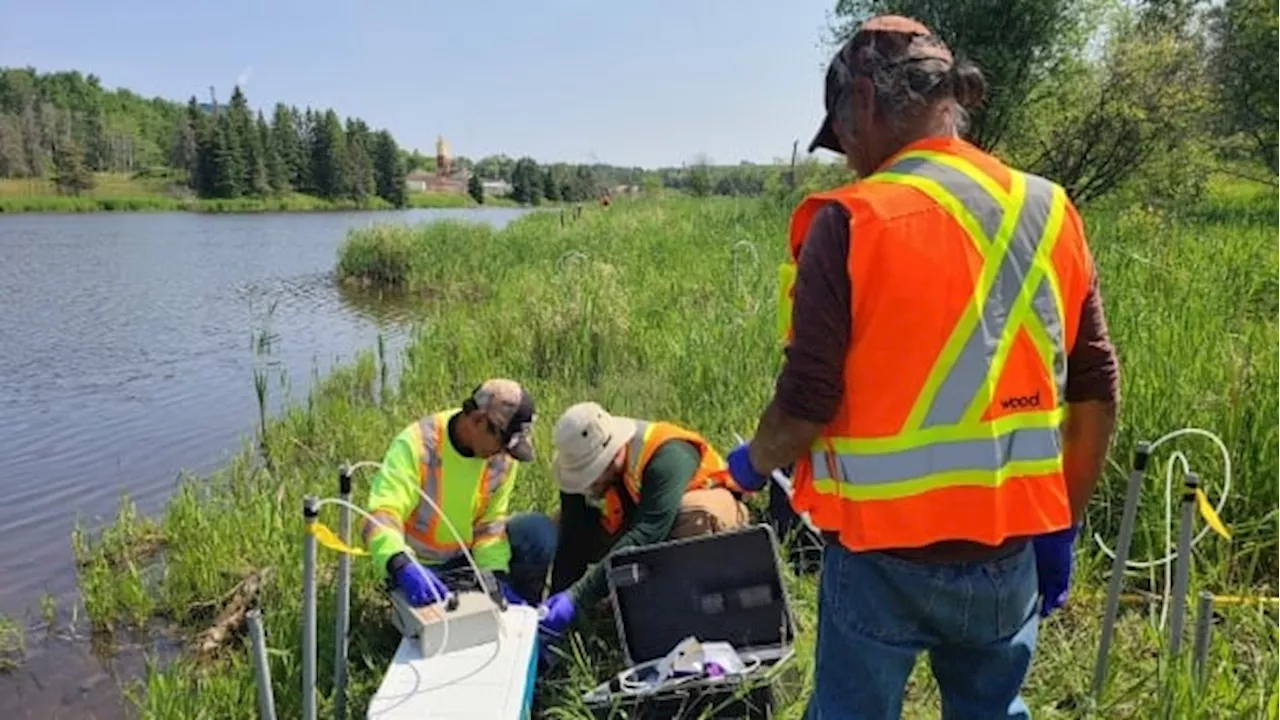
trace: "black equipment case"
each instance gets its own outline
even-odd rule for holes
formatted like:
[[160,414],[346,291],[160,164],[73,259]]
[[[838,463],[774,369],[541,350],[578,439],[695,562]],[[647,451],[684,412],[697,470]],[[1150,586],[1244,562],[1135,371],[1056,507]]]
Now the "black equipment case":
[[[702,642],[727,641],[753,669],[742,675],[695,679],[643,688],[623,684],[617,675],[589,692],[583,700],[597,718],[771,718],[773,711],[773,683],[793,653],[795,625],[780,572],[778,542],[771,526],[761,524],[733,531],[620,550],[606,558],[606,572],[621,646],[629,669],[659,660],[690,635]],[[641,668],[634,677],[642,681],[646,675]]]

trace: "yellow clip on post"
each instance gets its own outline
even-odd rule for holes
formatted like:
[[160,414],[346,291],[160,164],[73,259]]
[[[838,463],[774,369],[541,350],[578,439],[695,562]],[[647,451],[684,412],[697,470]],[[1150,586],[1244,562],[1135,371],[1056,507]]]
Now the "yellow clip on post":
[[1225,539],[1230,540],[1231,535],[1210,503],[1206,495],[1202,489],[1197,488],[1195,492],[1200,513],[1208,525]]
[[319,543],[332,550],[346,554],[356,556],[364,556],[369,555],[367,551],[357,548],[351,547],[341,541],[332,530],[322,523],[316,521],[308,526],[311,534],[315,536]]

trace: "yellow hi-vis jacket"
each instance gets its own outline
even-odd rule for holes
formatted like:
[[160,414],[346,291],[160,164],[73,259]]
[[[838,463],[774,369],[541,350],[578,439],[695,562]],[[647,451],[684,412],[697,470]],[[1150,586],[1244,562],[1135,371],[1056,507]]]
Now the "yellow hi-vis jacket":
[[[372,481],[365,508],[380,521],[394,523],[399,530],[390,530],[365,520],[361,534],[377,568],[385,571],[387,561],[398,552],[408,551],[426,566],[440,565],[461,555],[461,546],[465,543],[481,570],[507,572],[511,557],[505,528],[509,502],[519,463],[501,451],[489,459],[461,456],[448,439],[447,420],[459,411],[453,408],[427,416],[409,426],[394,439]],[[421,499],[420,491],[435,501],[462,537],[460,543],[433,507]]]

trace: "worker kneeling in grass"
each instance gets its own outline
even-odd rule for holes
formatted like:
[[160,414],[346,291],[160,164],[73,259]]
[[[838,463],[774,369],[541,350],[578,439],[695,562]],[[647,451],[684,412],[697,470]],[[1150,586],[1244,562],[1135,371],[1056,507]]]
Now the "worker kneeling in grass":
[[734,529],[743,526],[748,520],[747,508],[738,500],[739,490],[719,453],[700,435],[671,423],[612,416],[595,402],[582,402],[571,407],[560,417],[554,430],[555,458],[552,465],[560,487],[559,534],[550,591],[540,628],[558,636],[572,623],[579,607],[592,606],[604,598],[607,591],[603,558],[607,553],[629,547]]
[[[480,570],[492,576],[510,603],[539,603],[547,569],[554,551],[555,526],[542,514],[518,514],[508,518],[508,507],[520,462],[532,462],[535,453],[529,438],[534,418],[534,403],[528,392],[513,380],[491,379],[479,386],[460,408],[431,413],[404,429],[393,441],[371,486],[366,507],[382,525],[366,521],[361,535],[377,567],[382,568],[413,606],[428,605],[445,598],[447,586],[440,576],[461,573],[469,579],[473,574],[461,549],[465,543]],[[445,517],[422,498],[424,494],[437,504]],[[449,527],[450,522],[462,538],[460,543]]]

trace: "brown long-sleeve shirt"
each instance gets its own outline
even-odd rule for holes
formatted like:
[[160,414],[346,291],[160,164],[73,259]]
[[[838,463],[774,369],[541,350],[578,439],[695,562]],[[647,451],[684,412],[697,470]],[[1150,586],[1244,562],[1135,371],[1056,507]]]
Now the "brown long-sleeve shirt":
[[[833,203],[818,211],[811,225],[799,259],[793,303],[792,340],[786,351],[786,359],[776,386],[776,403],[783,412],[795,418],[825,424],[836,415],[842,398],[842,378],[846,349],[849,340],[851,293],[846,268],[849,245],[849,218],[843,206]],[[1100,295],[1095,277],[1085,298],[1079,331],[1068,356],[1066,402],[1115,401],[1118,396],[1118,365],[1114,348],[1109,338]]]

